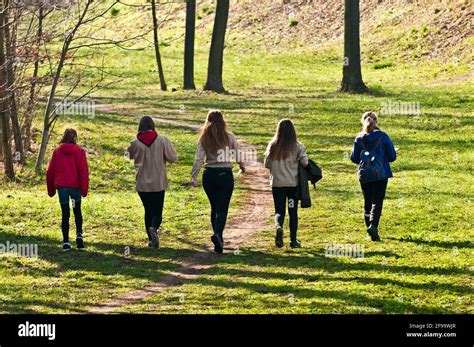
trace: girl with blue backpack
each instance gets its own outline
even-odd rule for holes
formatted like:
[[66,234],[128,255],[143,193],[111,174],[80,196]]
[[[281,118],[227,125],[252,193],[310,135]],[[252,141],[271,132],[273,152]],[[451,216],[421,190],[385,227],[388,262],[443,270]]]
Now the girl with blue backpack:
[[397,159],[397,154],[393,144],[389,136],[378,128],[378,117],[376,113],[372,112],[365,112],[362,117],[362,121],[363,131],[356,137],[351,156],[351,161],[358,165],[358,173],[360,182],[364,197],[364,215],[367,232],[373,241],[380,241],[378,230],[387,186],[389,178],[393,177],[389,162],[393,162]]

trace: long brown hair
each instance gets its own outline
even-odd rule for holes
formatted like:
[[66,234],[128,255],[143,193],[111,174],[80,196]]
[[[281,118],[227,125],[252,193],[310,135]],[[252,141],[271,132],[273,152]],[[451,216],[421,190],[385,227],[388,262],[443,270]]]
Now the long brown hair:
[[362,117],[361,121],[363,129],[366,133],[371,133],[375,130],[378,129],[378,117],[376,113],[371,111],[370,111],[363,114]]
[[140,120],[138,129],[138,133],[139,133],[152,130],[153,132],[155,129],[155,124],[151,116],[143,116]]
[[293,124],[290,119],[283,119],[279,121],[277,127],[276,132],[268,147],[267,152],[267,156],[272,160],[282,160],[286,159],[297,151],[297,137],[295,129]]
[[60,142],[60,144],[66,144],[64,143],[72,144],[76,144],[77,140],[77,133],[74,129],[70,128],[69,128],[65,130],[65,131]]
[[204,125],[201,130],[199,141],[204,148],[206,153],[210,153],[215,154],[219,149],[223,149],[229,146],[230,142],[227,130],[227,125],[224,118],[223,113],[219,110],[211,110],[208,114]]

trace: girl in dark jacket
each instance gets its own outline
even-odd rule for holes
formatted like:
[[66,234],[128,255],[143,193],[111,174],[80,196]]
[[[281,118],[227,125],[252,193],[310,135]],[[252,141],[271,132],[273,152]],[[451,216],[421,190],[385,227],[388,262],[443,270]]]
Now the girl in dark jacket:
[[361,186],[364,197],[364,215],[367,231],[373,241],[380,241],[378,230],[380,220],[387,186],[389,178],[393,177],[389,162],[394,162],[397,157],[396,151],[390,137],[378,128],[378,116],[373,112],[365,112],[362,117],[362,121],[363,131],[356,137],[351,156],[352,163],[360,164],[362,150],[366,153],[373,151],[375,157],[381,160],[383,167],[380,176],[377,180],[368,183],[364,183],[361,179]]
[[69,221],[70,213],[69,200],[71,200],[73,210],[75,218],[76,230],[76,241],[78,250],[84,248],[83,233],[82,227],[83,221],[81,209],[81,197],[86,197],[88,193],[89,181],[88,165],[87,161],[86,154],[83,148],[76,144],[77,138],[77,132],[73,129],[66,129],[59,146],[54,151],[47,170],[47,187],[49,196],[53,197],[57,190],[62,213],[62,217],[63,251],[68,251],[72,248],[69,239]]

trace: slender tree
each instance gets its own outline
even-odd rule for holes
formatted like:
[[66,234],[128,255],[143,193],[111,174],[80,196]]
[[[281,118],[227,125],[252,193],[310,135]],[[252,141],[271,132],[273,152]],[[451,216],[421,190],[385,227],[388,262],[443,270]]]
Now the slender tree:
[[43,33],[43,24],[44,14],[43,7],[40,3],[38,10],[38,27],[36,33],[35,43],[36,53],[34,61],[34,64],[29,93],[25,115],[25,119],[22,128],[22,133],[24,137],[24,151],[31,151],[31,130],[33,118],[33,109],[35,105],[35,101],[37,90],[39,66],[40,64],[40,52],[41,44]]
[[223,58],[227,25],[229,13],[229,0],[217,0],[216,11],[212,38],[209,59],[208,72],[207,81],[203,90],[209,90],[221,93],[225,91],[222,80],[223,66]]
[[54,100],[63,68],[65,64],[69,50],[71,44],[77,31],[83,23],[86,15],[93,0],[87,0],[81,13],[77,21],[71,31],[67,35],[64,40],[56,70],[54,74],[52,83],[45,109],[44,116],[42,136],[41,143],[35,167],[35,170],[38,174],[42,172],[42,167],[44,160],[50,135],[51,129],[56,119],[52,116],[56,111]]
[[156,0],[151,0],[152,10],[153,25],[154,41],[155,54],[156,58],[158,71],[159,75],[161,90],[165,91],[167,90],[167,86],[165,80],[159,47],[158,27],[158,23],[156,11]]
[[5,0],[6,8],[4,12],[4,21],[6,24],[4,30],[4,39],[5,43],[7,83],[9,112],[12,127],[15,146],[15,160],[25,164],[25,158],[21,133],[20,125],[18,117],[18,111],[16,93],[14,70],[13,65],[15,58],[13,43],[14,41],[10,28],[11,22],[10,24],[8,13],[9,1]]
[[0,113],[2,133],[2,149],[4,160],[4,165],[5,175],[7,179],[13,181],[15,178],[15,174],[13,164],[13,160],[9,140],[9,118],[7,102],[7,90],[6,92],[7,80],[6,62],[5,51],[5,0],[0,0]]
[[360,17],[359,0],[345,0],[345,7],[344,24],[345,28],[344,37],[344,56],[343,77],[340,90],[344,92],[354,92],[358,93],[367,91],[367,88],[362,79],[360,49]]
[[186,25],[185,42],[184,65],[184,80],[183,89],[196,89],[194,79],[194,56],[195,34],[196,10],[196,0],[187,0],[186,13]]

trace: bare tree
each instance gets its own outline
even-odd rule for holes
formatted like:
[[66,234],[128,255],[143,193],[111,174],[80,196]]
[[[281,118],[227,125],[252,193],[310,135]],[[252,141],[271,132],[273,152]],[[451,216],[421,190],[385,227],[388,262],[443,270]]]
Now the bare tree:
[[209,90],[221,93],[225,91],[222,80],[223,66],[223,57],[227,25],[229,13],[229,0],[217,0],[216,11],[212,38],[209,59],[208,72],[207,81],[203,90]]
[[23,144],[20,127],[18,116],[18,112],[15,87],[13,65],[15,60],[13,39],[10,28],[11,24],[9,20],[9,0],[5,1],[6,8],[4,12],[4,21],[5,25],[4,30],[4,35],[6,59],[6,71],[7,83],[8,101],[10,118],[12,126],[15,148],[15,160],[21,163],[25,163],[25,157],[23,148]]
[[52,84],[47,102],[44,113],[43,129],[42,134],[42,138],[37,160],[35,167],[35,171],[39,174],[42,170],[42,167],[50,134],[50,130],[56,119],[53,115],[56,110],[54,107],[54,99],[61,75],[69,50],[71,44],[77,31],[84,21],[86,15],[93,0],[87,0],[77,21],[70,32],[66,36],[63,44],[58,64],[54,75]]
[[7,83],[6,58],[5,53],[5,13],[6,11],[5,0],[0,0],[0,112],[2,132],[2,148],[4,159],[4,163],[5,177],[11,181],[15,180],[15,174],[13,165],[13,161],[9,139],[9,118],[7,102],[7,89],[6,91]]
[[37,11],[38,25],[36,33],[35,41],[35,45],[34,64],[29,91],[26,109],[22,129],[22,133],[24,137],[24,151],[31,151],[31,130],[33,118],[33,114],[34,108],[36,104],[36,95],[38,92],[38,85],[40,61],[40,52],[43,33],[43,22],[45,15],[45,13],[42,5],[40,5]]
[[160,81],[161,90],[165,91],[167,90],[167,86],[165,80],[164,74],[159,47],[158,24],[156,9],[156,2],[155,0],[151,0],[152,8],[153,27],[154,43],[155,54],[157,63],[157,67],[159,75]]
[[[59,117],[58,107],[66,102],[69,105],[74,104],[98,89],[104,88],[113,82],[107,84],[103,83],[108,76],[121,77],[108,72],[103,59],[101,66],[95,66],[85,62],[81,63],[81,59],[83,60],[102,52],[108,47],[116,47],[122,49],[128,49],[124,44],[143,38],[149,31],[132,37],[112,38],[94,36],[101,29],[106,29],[109,25],[109,19],[104,17],[118,3],[124,4],[118,0],[112,1],[104,7],[104,3],[91,0],[79,0],[75,7],[67,9],[71,12],[78,11],[72,22],[72,26],[66,30],[58,60],[55,65],[52,60],[53,55],[47,51],[46,55],[51,69],[51,87],[44,111],[43,129],[41,143],[35,168],[37,173],[41,173],[47,146],[51,132]],[[72,102],[68,102],[67,98],[73,94],[79,86],[85,87],[81,82],[86,75],[90,75],[91,69],[99,72],[98,81],[80,95],[74,97]],[[55,97],[60,86],[62,91],[66,85],[68,90],[61,95],[61,102],[56,102]],[[59,84],[64,67],[68,67],[68,73],[64,78],[64,85]],[[54,42],[50,46],[55,49]],[[88,77],[89,82],[95,80]],[[74,75],[70,70],[77,71]],[[80,55],[83,51],[87,52]]]

